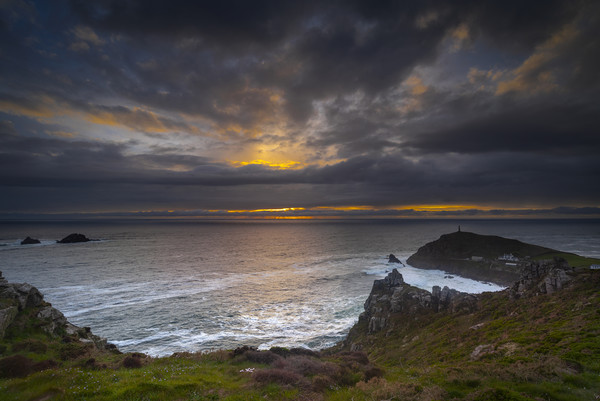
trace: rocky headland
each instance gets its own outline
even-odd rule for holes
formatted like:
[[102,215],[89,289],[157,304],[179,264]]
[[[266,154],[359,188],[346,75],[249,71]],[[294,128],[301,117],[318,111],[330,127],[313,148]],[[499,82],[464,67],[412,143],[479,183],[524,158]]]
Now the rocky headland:
[[426,269],[438,269],[481,281],[489,281],[501,285],[508,286],[520,279],[522,265],[530,261],[542,259],[551,259],[555,256],[567,257],[575,255],[536,245],[529,244],[513,239],[509,239],[497,236],[485,235],[461,231],[443,235],[437,240],[420,247],[417,252],[407,259],[407,263],[414,267]]

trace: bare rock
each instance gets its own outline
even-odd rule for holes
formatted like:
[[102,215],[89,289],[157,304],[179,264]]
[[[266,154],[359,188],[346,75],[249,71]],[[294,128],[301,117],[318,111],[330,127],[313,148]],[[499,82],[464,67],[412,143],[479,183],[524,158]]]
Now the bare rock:
[[35,239],[28,236],[22,242],[21,240],[21,245],[38,244],[40,244],[40,240],[39,239]]
[[9,325],[13,322],[15,317],[16,317],[19,309],[15,306],[9,306],[0,310],[0,339],[2,339]]
[[54,335],[59,335],[61,330],[64,330],[64,327],[68,322],[65,316],[60,311],[49,305],[39,310],[37,316],[42,322],[41,328],[49,334]]
[[36,307],[42,304],[43,300],[43,296],[42,295],[37,288],[27,283],[20,284],[13,284],[13,286],[16,291],[18,295],[18,299],[20,310],[24,309],[27,307]]
[[397,269],[394,268],[391,273],[390,273],[383,279],[384,283],[384,285],[390,288],[393,287],[397,287],[404,283],[403,276],[399,273]]
[[478,345],[472,352],[470,355],[470,359],[473,360],[478,360],[485,356],[493,354],[495,350],[495,347],[491,344],[481,344],[483,345]]
[[523,265],[520,280],[514,283],[510,289],[510,294],[511,298],[515,298],[543,294],[551,294],[564,288],[571,280],[568,274],[572,269],[568,265],[564,259],[549,260],[533,261]]
[[69,235],[61,240],[60,240],[56,242],[64,244],[69,243],[75,243],[86,242],[91,241],[85,235],[76,233],[74,233]]
[[401,262],[394,254],[390,254],[388,258],[388,263],[396,263],[400,264]]

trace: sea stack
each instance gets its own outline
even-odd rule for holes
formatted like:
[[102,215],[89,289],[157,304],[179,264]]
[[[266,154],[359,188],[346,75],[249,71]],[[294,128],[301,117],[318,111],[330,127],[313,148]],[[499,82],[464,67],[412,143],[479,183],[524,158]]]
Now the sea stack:
[[76,233],[74,233],[69,235],[61,240],[57,241],[59,243],[64,243],[62,244],[69,243],[75,243],[86,242],[91,241],[85,235]]
[[388,263],[401,263],[401,262],[394,254],[390,254],[389,257]]

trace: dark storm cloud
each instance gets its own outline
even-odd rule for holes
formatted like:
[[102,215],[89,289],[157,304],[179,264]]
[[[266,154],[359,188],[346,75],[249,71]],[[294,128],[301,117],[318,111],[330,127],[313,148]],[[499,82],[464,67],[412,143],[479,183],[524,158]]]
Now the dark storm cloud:
[[578,154],[595,153],[600,147],[600,137],[597,132],[600,125],[600,108],[594,104],[565,104],[537,105],[496,113],[480,118],[476,118],[454,127],[441,128],[432,133],[420,133],[404,143],[405,146],[414,147],[425,152],[447,152],[470,153],[505,151],[520,152],[550,152],[550,154]]
[[250,2],[239,0],[215,2],[211,1],[188,2],[183,0],[167,1],[150,0],[138,1],[85,1],[73,0],[72,3],[74,10],[80,14],[85,22],[109,31],[115,31],[133,34],[150,34],[180,37],[199,37],[208,42],[242,47],[249,44],[258,43],[270,44],[279,41],[294,29],[312,7],[311,2],[256,1]]
[[[384,207],[400,204],[472,203],[518,205],[596,204],[600,196],[599,127],[600,7],[592,1],[427,1],[413,2],[379,1],[252,1],[193,2],[176,0],[25,2],[14,0],[0,4],[0,184],[3,194],[0,211],[223,209],[368,205]],[[291,170],[279,170],[261,165],[234,167],[213,149],[200,149],[207,143],[238,150],[267,143],[271,148],[299,146],[310,165]],[[83,121],[71,139],[48,137],[47,133],[71,134],[62,125],[74,116]],[[211,137],[197,146],[179,143],[179,135]],[[98,127],[121,130],[121,139],[85,131]],[[438,66],[441,57],[455,54],[461,60]],[[130,133],[143,133],[156,142],[140,143]],[[437,69],[429,78],[425,67]],[[460,213],[479,215],[478,209]]]
[[[246,109],[256,103],[239,97],[245,84],[249,83],[282,89],[287,103],[287,112],[297,121],[305,121],[312,113],[312,101],[359,90],[375,94],[399,83],[416,64],[435,58],[440,43],[450,30],[466,22],[472,31],[504,46],[530,49],[550,36],[563,23],[570,20],[578,9],[573,2],[481,2],[466,2],[448,7],[446,3],[433,1],[404,4],[393,2],[322,2],[228,1],[224,2],[134,1],[124,3],[119,1],[75,2],[73,7],[86,23],[103,32],[128,35],[140,50],[155,46],[161,68],[143,71],[130,60],[128,67],[142,81],[134,82],[120,71],[111,73],[118,83],[121,93],[151,102],[156,106],[181,108],[193,112],[218,114],[206,99],[215,99],[226,105],[242,103]],[[152,90],[160,81],[172,95],[153,95]],[[191,77],[188,71],[192,64],[195,72]],[[420,26],[417,22],[420,18],[424,21]],[[167,75],[162,80],[157,74]]]

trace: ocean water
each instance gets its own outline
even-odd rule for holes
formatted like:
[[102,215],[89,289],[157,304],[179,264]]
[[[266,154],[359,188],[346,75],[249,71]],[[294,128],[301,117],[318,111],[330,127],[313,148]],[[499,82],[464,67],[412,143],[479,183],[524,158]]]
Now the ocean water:
[[[324,348],[343,339],[362,311],[374,279],[383,277],[393,266],[388,265],[386,256],[392,252],[404,262],[421,246],[457,229],[458,224],[466,231],[503,236],[592,257],[600,257],[600,221],[554,220],[495,220],[453,221],[448,220],[344,221],[145,221],[5,222],[0,224],[0,269],[10,282],[27,282],[38,287],[48,301],[61,311],[76,325],[91,327],[94,333],[105,337],[124,351],[137,351],[159,356],[181,351],[199,351],[250,345],[264,349],[274,346]],[[446,272],[399,266],[407,283],[429,290],[434,284],[471,292],[498,291],[501,287],[456,276],[448,278]],[[77,244],[57,244],[56,240],[74,232],[82,233],[99,241]],[[43,244],[22,246],[18,243],[27,236],[41,239]]]

